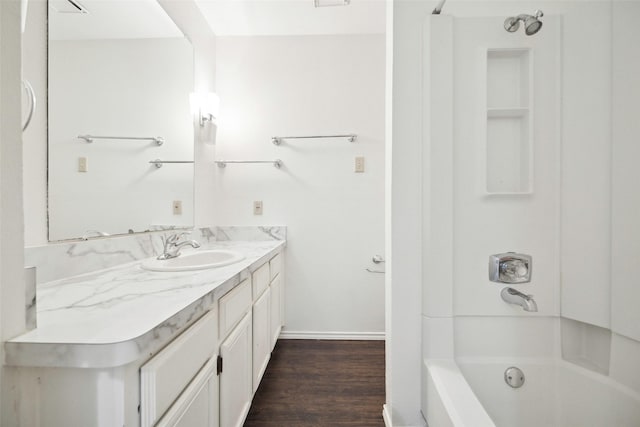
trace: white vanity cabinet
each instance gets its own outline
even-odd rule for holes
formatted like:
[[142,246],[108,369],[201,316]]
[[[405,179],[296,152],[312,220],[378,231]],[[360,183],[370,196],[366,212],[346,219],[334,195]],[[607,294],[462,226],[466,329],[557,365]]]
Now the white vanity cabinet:
[[[56,351],[32,351],[32,357],[40,357],[36,363],[27,359],[5,366],[7,376],[16,386],[10,390],[10,400],[20,403],[7,419],[6,427],[29,426],[44,427],[91,426],[160,427],[242,427],[250,408],[252,400],[267,367],[273,347],[282,327],[283,296],[282,253],[278,252],[275,256],[264,258],[233,273],[215,294],[211,291],[181,311],[155,325],[145,336],[98,346],[91,344],[59,344],[67,353],[57,356],[57,346],[44,343],[38,344]],[[64,364],[58,365],[41,356],[46,354],[55,357],[66,357]]]
[[5,367],[6,371],[14,379],[16,386],[11,392],[15,400],[21,403],[7,419],[6,426],[62,427],[77,426],[115,426],[136,427],[140,426],[219,427],[218,407],[219,379],[216,373],[218,342],[218,312],[215,306],[208,311],[150,358],[142,358],[122,366],[89,368],[79,367]]

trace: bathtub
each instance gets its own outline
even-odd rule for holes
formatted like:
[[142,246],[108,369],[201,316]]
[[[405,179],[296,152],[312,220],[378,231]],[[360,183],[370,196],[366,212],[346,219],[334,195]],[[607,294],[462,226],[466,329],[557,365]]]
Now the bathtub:
[[[560,359],[492,358],[462,358],[458,359],[425,359],[423,374],[423,411],[429,427],[589,427],[640,427],[640,394],[612,380],[607,376],[596,373]],[[513,389],[504,382],[504,370],[515,365],[525,373],[525,383],[521,388]]]

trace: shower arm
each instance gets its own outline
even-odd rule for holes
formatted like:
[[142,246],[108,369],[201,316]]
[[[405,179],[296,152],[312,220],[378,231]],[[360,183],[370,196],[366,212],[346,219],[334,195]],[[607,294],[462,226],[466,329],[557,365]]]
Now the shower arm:
[[437,6],[436,6],[432,12],[432,14],[437,15],[441,14],[442,9],[446,1],[447,0],[440,0],[440,1]]

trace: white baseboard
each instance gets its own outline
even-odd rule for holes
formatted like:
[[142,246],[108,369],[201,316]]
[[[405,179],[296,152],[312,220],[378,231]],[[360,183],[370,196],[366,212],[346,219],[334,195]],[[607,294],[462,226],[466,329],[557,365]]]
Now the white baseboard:
[[382,413],[384,422],[386,427],[392,427],[391,418],[388,407],[385,403],[383,406],[383,411]]
[[281,331],[279,338],[282,339],[305,339],[328,340],[385,340],[385,332],[328,332],[306,331]]

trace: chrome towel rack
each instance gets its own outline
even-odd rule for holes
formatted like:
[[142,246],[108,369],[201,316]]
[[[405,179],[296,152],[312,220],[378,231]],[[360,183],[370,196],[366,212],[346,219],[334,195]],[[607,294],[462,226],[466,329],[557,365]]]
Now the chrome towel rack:
[[354,142],[357,138],[357,134],[342,134],[338,135],[327,135],[305,136],[275,136],[270,139],[274,145],[280,145],[283,140],[294,139],[316,139],[339,138],[346,138],[350,142]]
[[155,164],[156,168],[160,168],[165,164],[192,164],[195,162],[193,161],[165,161],[158,159],[156,159],[148,162],[151,164]]
[[283,163],[279,158],[275,160],[227,160],[215,161],[215,162],[219,168],[225,168],[229,164],[238,164],[242,163],[249,164],[271,164],[278,169],[282,167]]
[[157,137],[138,137],[116,136],[100,136],[90,135],[80,135],[76,138],[83,140],[88,143],[92,143],[96,139],[100,139],[123,140],[143,140],[154,141],[157,145],[161,145],[165,142],[164,138],[159,136]]

